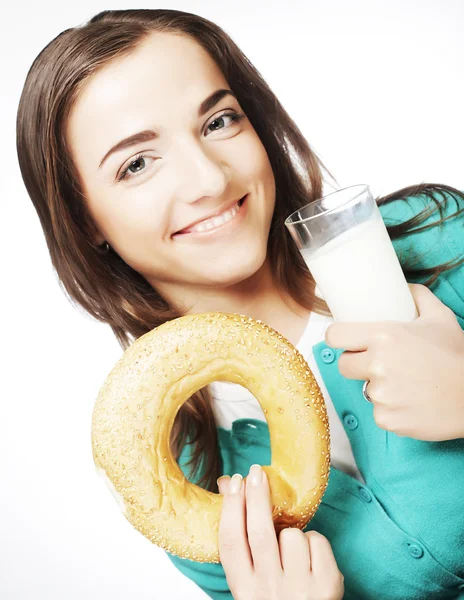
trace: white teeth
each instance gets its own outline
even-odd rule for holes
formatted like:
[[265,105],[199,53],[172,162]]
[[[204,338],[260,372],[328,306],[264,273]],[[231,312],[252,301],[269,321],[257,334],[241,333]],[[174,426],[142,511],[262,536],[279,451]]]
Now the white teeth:
[[233,208],[219,216],[211,218],[196,225],[189,229],[192,232],[200,232],[209,230],[219,226],[233,219],[239,210],[238,203]]

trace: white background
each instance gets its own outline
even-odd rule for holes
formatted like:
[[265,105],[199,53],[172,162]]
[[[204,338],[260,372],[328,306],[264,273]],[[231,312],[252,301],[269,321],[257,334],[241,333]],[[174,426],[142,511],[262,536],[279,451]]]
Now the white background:
[[[2,8],[1,63],[1,198],[3,212],[1,243],[3,344],[0,431],[0,597],[4,600],[34,599],[87,600],[201,599],[207,596],[176,569],[161,550],[150,543],[125,520],[103,482],[96,475],[91,457],[90,426],[93,404],[100,386],[122,352],[108,326],[95,322],[71,306],[60,289],[50,263],[40,224],[20,178],[15,145],[15,120],[17,105],[26,73],[39,51],[62,30],[80,24],[103,9],[129,8],[130,2],[86,0],[70,3],[45,0],[35,3],[8,3]],[[341,186],[368,182],[376,196],[419,182],[445,183],[464,190],[464,36],[464,4],[462,0],[316,1],[165,1],[160,4],[136,1],[130,8],[172,8],[200,14],[222,26],[257,67]]]

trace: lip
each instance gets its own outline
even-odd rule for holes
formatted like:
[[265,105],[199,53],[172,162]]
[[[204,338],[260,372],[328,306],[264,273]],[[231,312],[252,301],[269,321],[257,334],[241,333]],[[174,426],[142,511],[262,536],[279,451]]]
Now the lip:
[[235,206],[238,202],[242,202],[237,213],[233,219],[211,229],[199,232],[198,231],[184,232],[182,230],[172,235],[172,237],[178,239],[178,238],[205,237],[213,235],[217,232],[223,233],[228,229],[232,229],[242,221],[246,210],[248,194],[232,203],[227,207],[206,218],[200,220],[194,223],[185,228],[191,227],[203,221],[226,212]]

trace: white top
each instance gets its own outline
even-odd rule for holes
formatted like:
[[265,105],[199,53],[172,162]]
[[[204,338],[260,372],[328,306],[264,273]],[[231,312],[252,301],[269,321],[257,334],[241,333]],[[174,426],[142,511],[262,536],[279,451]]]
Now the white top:
[[[313,354],[312,347],[325,339],[325,332],[329,325],[334,322],[333,318],[311,312],[309,319],[302,336],[296,347],[306,359],[321,390],[325,401],[329,420],[331,439],[331,463],[334,467],[347,473],[364,483],[363,479],[356,465],[349,440],[322,378]],[[209,384],[213,403],[212,407],[217,425],[227,430],[231,430],[233,421],[243,418],[252,418],[266,422],[265,416],[259,403],[249,390],[235,383],[218,381]]]

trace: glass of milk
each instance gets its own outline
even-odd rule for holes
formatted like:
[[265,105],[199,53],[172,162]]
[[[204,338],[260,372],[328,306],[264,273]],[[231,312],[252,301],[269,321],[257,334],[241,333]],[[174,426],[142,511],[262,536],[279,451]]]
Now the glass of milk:
[[321,294],[329,307],[336,321],[375,321],[390,320],[410,322],[419,316],[415,304],[380,212],[368,185],[359,184],[333,192],[305,206],[293,213],[286,219],[285,224],[301,252]]

